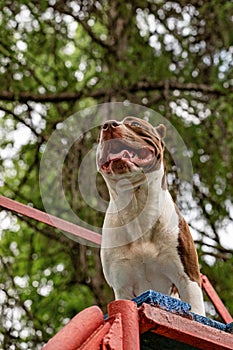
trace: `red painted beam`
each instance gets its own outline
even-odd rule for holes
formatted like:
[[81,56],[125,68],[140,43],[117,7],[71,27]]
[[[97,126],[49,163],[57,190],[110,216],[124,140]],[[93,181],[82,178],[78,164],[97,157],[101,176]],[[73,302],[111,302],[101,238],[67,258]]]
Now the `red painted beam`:
[[132,301],[128,300],[117,300],[108,304],[108,311],[109,317],[114,317],[114,315],[121,314],[122,323],[123,339],[123,350],[140,350],[139,326],[138,311],[136,304]]
[[115,314],[112,322],[111,318],[108,320],[113,323],[109,331],[105,336],[103,339],[102,344],[102,350],[124,350],[123,337],[123,332],[122,319],[121,314]]
[[219,314],[222,318],[225,323],[228,323],[233,322],[233,319],[223,303],[216,292],[206,275],[203,275],[201,276],[202,280],[202,286],[206,293],[209,298],[213,304]]
[[[102,341],[105,335],[108,334],[109,331],[111,327],[111,324],[107,322],[103,325],[100,326],[85,342],[82,346],[77,349],[78,350],[99,350],[102,344]],[[89,320],[89,322],[92,322],[92,320]],[[121,350],[120,347],[119,350]],[[107,349],[110,350],[112,349]]]
[[101,243],[101,235],[97,233],[82,227],[61,219],[52,215],[46,213],[13,200],[0,195],[0,206],[4,208],[17,213],[33,219],[59,229],[65,231],[81,238],[92,242],[98,245],[102,244]]
[[104,317],[101,309],[96,306],[92,306],[82,311],[78,314],[65,326],[52,338],[49,341],[43,348],[43,350],[76,350],[81,347],[84,342],[100,327],[104,325]]
[[140,325],[140,332],[143,333],[150,331],[180,342],[194,346],[199,349],[208,350],[218,349],[219,350],[233,350],[233,335],[199,323],[195,321],[177,315],[147,304],[143,304],[139,309]]

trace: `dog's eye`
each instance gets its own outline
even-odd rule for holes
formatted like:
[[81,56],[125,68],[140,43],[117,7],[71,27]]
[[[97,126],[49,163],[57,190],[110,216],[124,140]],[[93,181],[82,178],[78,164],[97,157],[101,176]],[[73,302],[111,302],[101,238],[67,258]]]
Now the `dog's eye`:
[[132,123],[131,121],[131,126],[136,127],[141,127],[141,124],[139,122],[133,121]]

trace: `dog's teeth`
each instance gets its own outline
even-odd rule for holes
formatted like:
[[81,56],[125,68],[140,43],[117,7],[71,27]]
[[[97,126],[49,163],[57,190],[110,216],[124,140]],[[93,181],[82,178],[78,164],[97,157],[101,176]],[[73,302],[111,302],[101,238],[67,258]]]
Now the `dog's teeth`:
[[131,154],[131,158],[135,158],[137,155],[137,154],[132,152]]

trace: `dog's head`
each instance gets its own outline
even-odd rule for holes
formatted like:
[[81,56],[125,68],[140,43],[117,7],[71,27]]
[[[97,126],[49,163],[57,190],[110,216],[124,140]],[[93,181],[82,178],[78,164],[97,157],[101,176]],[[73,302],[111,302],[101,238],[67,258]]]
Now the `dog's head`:
[[134,117],[129,116],[120,122],[113,120],[106,121],[103,125],[101,129],[97,151],[97,167],[104,177],[121,177],[127,175],[132,175],[135,173],[148,173],[160,169],[163,158],[164,146],[163,137],[164,139],[166,127],[162,124],[156,127],[154,127],[149,123],[144,120]]

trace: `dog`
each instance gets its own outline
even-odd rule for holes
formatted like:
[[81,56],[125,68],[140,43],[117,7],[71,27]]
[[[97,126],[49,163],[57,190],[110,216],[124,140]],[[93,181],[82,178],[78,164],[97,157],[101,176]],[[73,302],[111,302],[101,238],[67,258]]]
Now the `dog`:
[[132,299],[146,290],[153,289],[164,294],[171,295],[176,290],[181,300],[191,304],[191,311],[201,315],[205,314],[197,252],[188,225],[180,213],[167,188],[164,157],[164,140],[166,129],[163,123],[154,128],[149,122],[139,118],[128,116],[123,121],[109,120],[102,125],[96,155],[97,169],[102,175],[109,191],[110,200],[104,221],[102,233],[101,259],[104,275],[108,284],[114,289],[115,299]]

